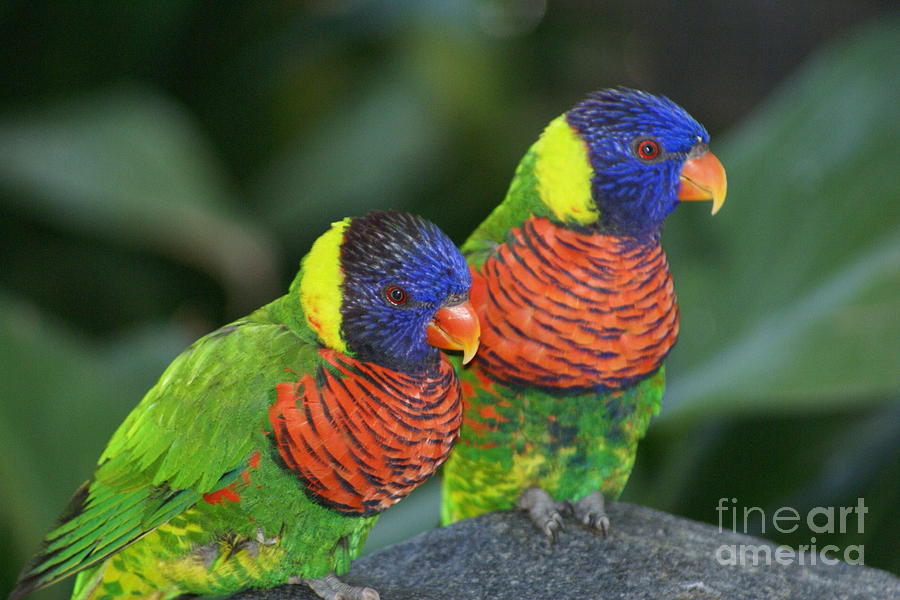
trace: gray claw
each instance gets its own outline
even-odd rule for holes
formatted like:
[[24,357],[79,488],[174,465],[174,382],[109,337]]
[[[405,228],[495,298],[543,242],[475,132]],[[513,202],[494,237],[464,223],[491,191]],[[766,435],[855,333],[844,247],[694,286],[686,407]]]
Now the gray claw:
[[256,531],[256,541],[260,544],[268,546],[278,544],[280,541],[280,536],[276,536],[272,538],[266,538],[263,529],[259,526]]
[[521,493],[517,501],[517,507],[528,512],[530,518],[537,528],[554,542],[556,542],[560,531],[566,531],[561,512],[565,512],[566,508],[564,503],[558,503],[545,491],[537,487],[529,487]]
[[316,594],[325,600],[380,600],[380,596],[376,590],[368,587],[357,587],[351,586],[341,581],[332,573],[318,579],[303,579],[302,582],[309,586]]
[[573,510],[576,519],[589,528],[601,534],[604,538],[608,535],[610,524],[609,519],[605,512],[605,504],[603,494],[598,490],[582,498],[575,503]]

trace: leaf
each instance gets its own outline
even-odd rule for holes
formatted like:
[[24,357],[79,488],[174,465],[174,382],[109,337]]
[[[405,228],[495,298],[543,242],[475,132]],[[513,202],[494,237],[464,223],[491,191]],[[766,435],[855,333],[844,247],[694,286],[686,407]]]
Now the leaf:
[[235,310],[251,309],[273,294],[275,285],[275,254],[267,233],[240,221],[233,192],[220,164],[194,124],[178,105],[144,87],[123,87],[102,92],[50,108],[0,119],[0,185],[9,191],[2,201],[20,212],[73,232],[85,232],[127,246],[150,249],[210,273],[225,286]]
[[350,104],[336,108],[328,119],[285,151],[259,179],[257,195],[270,224],[286,234],[306,231],[319,233],[331,222],[349,215],[360,215],[375,209],[403,209],[420,179],[420,170],[426,168],[434,153],[434,124],[427,118],[427,108],[402,79],[387,77],[384,81],[369,87],[364,97],[354,98]]
[[[820,53],[722,144],[715,146],[729,174],[729,198],[721,216],[687,230],[679,220],[684,207],[674,216],[675,226],[667,234],[666,246],[675,271],[683,317],[681,339],[667,371],[671,382],[664,402],[663,417],[755,410],[838,408],[850,401],[884,400],[900,390],[900,318],[900,213],[895,209],[900,190],[895,158],[900,152],[895,93],[884,83],[900,77],[897,63],[882,58],[900,43],[896,27],[870,27]],[[706,264],[687,265],[685,277],[679,278],[679,256],[701,227],[714,230],[717,240],[700,240],[710,245]]]
[[19,564],[23,563],[49,528],[76,487],[89,477],[105,441],[174,357],[189,341],[183,331],[160,324],[125,335],[103,346],[95,346],[48,319],[30,305],[0,294],[0,396],[5,404],[0,419],[0,480],[10,483],[0,486],[0,522],[14,534],[10,544]]
[[391,510],[384,512],[372,529],[366,543],[364,553],[368,554],[378,549],[404,540],[419,532],[430,530],[440,525],[439,510],[441,495],[441,485],[439,477],[432,477],[416,489],[407,497],[403,499]]

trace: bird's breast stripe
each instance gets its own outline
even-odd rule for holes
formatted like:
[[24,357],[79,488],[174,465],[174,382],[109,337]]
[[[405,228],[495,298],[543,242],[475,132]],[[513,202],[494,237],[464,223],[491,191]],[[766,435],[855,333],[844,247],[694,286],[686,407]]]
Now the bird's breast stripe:
[[462,418],[459,385],[451,365],[443,356],[438,367],[426,374],[410,375],[354,359],[331,350],[323,350],[320,355],[332,368],[320,368],[318,380],[309,373],[296,381],[283,382],[276,385],[276,399],[269,411],[273,440],[286,468],[295,474],[313,497],[322,504],[348,514],[368,515],[380,512],[405,496],[443,463],[456,439]]
[[658,238],[639,239],[572,230],[558,226],[545,218],[532,218],[509,233],[507,241],[485,260],[475,278],[472,297],[482,324],[481,344],[476,360],[478,368],[495,380],[514,385],[534,385],[567,393],[620,388],[655,373],[678,337],[678,311],[671,276]]

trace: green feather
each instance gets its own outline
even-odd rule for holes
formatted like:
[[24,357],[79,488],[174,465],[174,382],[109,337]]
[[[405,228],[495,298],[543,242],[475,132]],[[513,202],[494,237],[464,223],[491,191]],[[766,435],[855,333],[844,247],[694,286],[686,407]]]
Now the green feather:
[[[55,582],[99,562],[120,551],[198,503],[203,495],[235,483],[253,450],[268,447],[263,433],[275,383],[289,378],[285,367],[299,374],[313,369],[319,364],[311,332],[296,333],[274,319],[284,311],[285,297],[245,318],[213,332],[197,341],[176,359],[113,436],[102,455],[92,481],[73,499],[61,523],[47,535],[43,550],[25,570],[15,597]],[[239,526],[251,535],[255,529],[242,522]],[[217,529],[229,530],[233,524],[224,521]],[[293,496],[303,495],[295,486]]]
[[[275,397],[275,385],[314,372],[320,365],[317,337],[305,326],[297,300],[286,296],[244,318],[203,337],[178,356],[114,434],[102,455],[93,478],[75,497],[59,525],[47,535],[43,549],[25,569],[11,598],[18,598],[80,571],[73,598],[87,598],[99,593],[114,595],[117,587],[134,585],[128,573],[138,573],[147,590],[160,590],[165,598],[184,593],[155,567],[158,561],[201,565],[204,548],[217,556],[197,579],[193,593],[222,594],[252,585],[261,587],[285,583],[290,576],[315,577],[346,571],[352,558],[358,555],[375,518],[346,516],[312,502],[298,484],[297,477],[281,468],[269,453],[268,409]],[[252,484],[241,491],[241,503],[254,519],[224,503],[215,506],[201,500],[204,495],[236,483],[254,451],[263,451],[265,459],[252,473]],[[280,537],[278,545],[255,553],[239,550],[256,541],[258,529],[266,538]],[[241,541],[226,551],[223,541],[229,535]],[[221,560],[231,552],[232,560]]]
[[[421,293],[451,297],[469,282],[461,255],[448,254],[454,245],[430,223],[404,213],[373,213],[366,217],[338,222],[314,244],[287,294],[247,316],[204,336],[178,356],[111,437],[91,479],[75,495],[57,526],[47,535],[37,556],[26,566],[10,598],[16,599],[77,572],[73,600],[126,596],[162,600],[186,594],[225,595],[249,587],[269,587],[297,579],[316,579],[345,571],[360,552],[377,515],[371,516],[365,484],[350,491],[361,504],[342,512],[338,500],[330,504],[327,497],[306,487],[307,463],[288,465],[286,461],[320,460],[345,430],[338,428],[310,442],[321,455],[288,454],[282,436],[292,440],[309,432],[305,416],[317,409],[292,405],[280,395],[300,384],[308,391],[328,368],[336,388],[347,375],[329,363],[344,347],[342,322],[345,299],[366,300],[365,310],[381,310],[388,330],[399,315],[379,294],[377,284],[344,282],[345,271],[357,268],[394,277],[404,276],[410,262],[431,265],[436,276]],[[365,244],[376,244],[384,252],[383,236],[416,241],[389,250],[406,252],[405,258],[388,267],[374,259]],[[429,351],[421,365],[407,360],[410,395],[416,393],[414,373],[428,374],[435,354]],[[429,388],[459,407],[455,380],[448,377],[445,390]],[[269,415],[273,405],[277,411],[297,411],[294,420]],[[392,386],[392,371],[385,367],[379,376],[385,388]],[[328,465],[339,479],[342,465]],[[446,433],[448,447],[456,431]],[[389,496],[380,508],[398,498]],[[420,307],[416,316],[429,317]],[[339,396],[330,386],[327,394]]]
[[[541,487],[558,500],[576,500],[600,489],[608,499],[620,495],[633,466],[638,441],[644,436],[652,415],[658,413],[664,386],[664,368],[660,368],[643,380],[613,392],[591,392],[576,394],[549,393],[533,386],[508,386],[496,381],[487,383],[457,363],[460,379],[473,394],[467,397],[466,417],[458,444],[443,470],[442,522],[446,524],[490,511],[513,508],[520,493],[531,485]],[[564,118],[555,119],[520,161],[505,198],[460,247],[468,262],[477,272],[499,246],[511,241],[510,232],[532,218],[547,218],[558,226],[591,231],[571,218],[563,218],[544,202],[548,198],[564,199],[590,192],[592,169],[568,169],[567,164],[589,165],[587,144],[571,131]],[[579,172],[586,176],[574,183],[565,177]],[[541,172],[550,172],[553,177],[541,179]],[[560,167],[557,171],[550,171],[548,165]]]

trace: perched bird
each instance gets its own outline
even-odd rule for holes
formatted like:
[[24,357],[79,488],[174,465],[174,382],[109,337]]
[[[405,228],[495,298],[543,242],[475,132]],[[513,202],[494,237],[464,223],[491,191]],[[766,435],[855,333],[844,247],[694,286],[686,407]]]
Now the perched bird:
[[460,370],[465,409],[461,440],[444,469],[442,519],[446,523],[494,510],[517,507],[527,510],[536,525],[554,539],[563,525],[562,515],[572,511],[578,520],[605,535],[608,525],[603,497],[618,498],[632,469],[638,443],[660,405],[664,387],[664,361],[678,335],[678,307],[660,236],[664,220],[684,200],[711,200],[714,215],[725,201],[726,179],[722,165],[708,149],[709,133],[683,109],[666,98],[618,87],[596,92],[550,123],[519,164],[505,199],[461,246],[473,272],[472,302],[482,324],[481,346],[470,368]]
[[457,437],[461,419],[460,387],[449,361],[436,347],[464,350],[466,361],[477,349],[479,326],[467,297],[471,281],[465,261],[450,240],[432,223],[405,213],[377,212],[337,222],[313,244],[287,294],[247,316],[204,336],[176,358],[115,433],[100,458],[94,475],[75,495],[58,525],[48,534],[38,555],[25,567],[10,597],[14,599],[78,572],[73,599],[130,597],[163,600],[184,594],[219,595],[246,588],[305,582],[324,599],[378,599],[375,590],[348,586],[336,578],[358,554],[379,513],[407,495],[443,463]]

